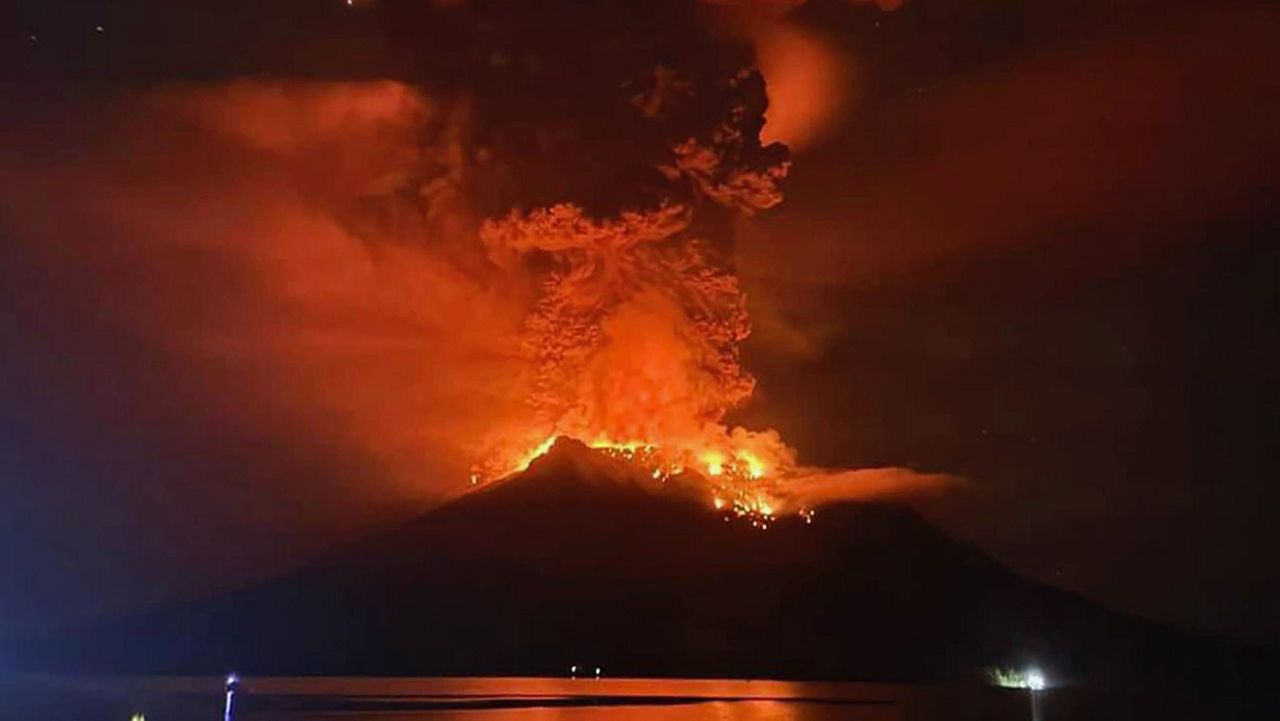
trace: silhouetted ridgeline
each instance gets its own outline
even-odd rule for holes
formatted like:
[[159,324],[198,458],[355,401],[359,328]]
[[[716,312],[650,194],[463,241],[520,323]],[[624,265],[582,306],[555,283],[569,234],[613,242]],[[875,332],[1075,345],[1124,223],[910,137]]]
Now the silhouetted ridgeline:
[[[857,503],[822,507],[811,525],[794,516],[781,518],[763,533],[740,521],[727,522],[692,490],[673,480],[662,488],[574,442],[562,441],[526,473],[449,503],[396,530],[297,574],[208,601],[131,615],[59,638],[27,642],[19,647],[18,663],[28,669],[122,673],[220,673],[230,668],[253,675],[566,675],[572,663],[622,676],[941,681],[975,680],[985,665],[1040,666],[1057,682],[1081,685],[1077,699],[1139,699],[1136,688],[1178,689],[1228,716],[1267,686],[1277,665],[1273,654],[1196,638],[1092,605],[1079,597],[1020,577],[970,547],[945,537],[905,505]],[[1162,692],[1149,695],[1185,714],[1200,707]]]

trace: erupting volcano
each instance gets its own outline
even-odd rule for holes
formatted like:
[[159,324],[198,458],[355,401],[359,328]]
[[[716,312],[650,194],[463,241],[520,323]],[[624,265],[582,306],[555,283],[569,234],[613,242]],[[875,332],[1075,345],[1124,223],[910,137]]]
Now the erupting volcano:
[[[688,78],[676,70],[661,66],[631,86],[629,108],[641,125],[656,128],[662,150],[638,176],[634,196],[649,199],[641,209],[625,206],[610,216],[593,216],[572,201],[484,220],[479,235],[489,261],[500,268],[528,273],[533,291],[532,309],[521,326],[521,354],[527,364],[527,417],[494,432],[471,474],[475,484],[524,470],[563,435],[636,463],[658,481],[689,471],[709,480],[716,501],[765,518],[773,513],[766,481],[790,473],[796,457],[775,432],[726,426],[725,414],[751,396],[755,382],[740,363],[739,345],[750,333],[746,299],[732,266],[729,236],[734,217],[770,208],[782,200],[778,185],[789,164],[784,146],[759,142],[766,102],[762,77],[747,65],[725,78]],[[700,127],[697,118],[715,118],[710,127]]]
[[[33,263],[83,258],[89,308],[191,372],[156,397],[175,399],[200,435],[217,426],[228,436],[296,440],[304,461],[334,469],[348,497],[391,496],[403,506],[434,504],[525,470],[559,438],[570,438],[632,464],[656,484],[678,476],[702,486],[705,506],[732,509],[764,528],[773,516],[805,512],[856,479],[806,470],[777,430],[738,426],[732,416],[752,399],[757,381],[743,364],[742,346],[753,330],[737,244],[761,214],[781,204],[791,152],[765,130],[771,89],[756,57],[759,38],[714,14],[738,10],[683,0],[648,3],[387,3],[378,5],[413,66],[390,79],[328,81],[260,78],[161,87],[121,99],[84,128],[73,126],[16,159],[4,200],[22,237],[45,237],[44,199],[56,196],[89,230],[54,245],[30,244]],[[105,269],[127,267],[158,282],[140,284]],[[75,162],[61,162],[61,146],[83,148]]]
[[[576,719],[988,718],[978,707],[949,703],[989,679],[1022,688],[991,692],[1065,720],[1099,690],[1116,717],[1175,717],[1188,688],[1220,719],[1224,700],[1264,697],[1280,668],[1276,653],[1164,627],[1165,621],[1269,644],[1280,637],[1279,577],[1256,551],[1276,539],[1273,387],[1280,335],[1261,321],[1274,306],[1280,151],[1280,3],[825,0],[222,0],[215,2],[40,0],[4,14],[0,150],[0,566],[0,698],[9,712],[12,680],[55,694],[74,686],[129,702],[83,718],[186,717],[137,697],[134,674],[235,674],[224,710],[274,719],[263,675],[478,676],[484,680],[412,681],[434,708],[412,708],[391,679],[356,713]],[[828,707],[825,680],[924,683],[888,699],[871,687]],[[715,696],[676,694],[692,678],[736,680],[697,685]],[[24,717],[69,718],[59,704]]]

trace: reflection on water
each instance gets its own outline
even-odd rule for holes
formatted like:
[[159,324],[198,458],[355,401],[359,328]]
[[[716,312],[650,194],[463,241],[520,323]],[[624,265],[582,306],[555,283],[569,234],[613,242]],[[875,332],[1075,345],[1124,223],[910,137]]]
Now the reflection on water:
[[649,721],[823,721],[830,719],[877,721],[899,718],[898,703],[907,687],[861,684],[807,684],[761,681],[621,679],[584,680],[533,678],[497,679],[266,679],[244,685],[254,696],[243,705],[252,712],[250,718],[265,721],[291,721],[304,713],[308,719],[343,719],[416,721]]
[[[510,708],[475,710],[445,710],[410,712],[358,712],[355,717],[363,721],[521,721],[835,721],[886,721],[903,718],[897,706],[867,706],[852,704],[827,704],[804,702],[743,700],[739,701],[712,701],[667,705],[632,705]],[[309,719],[353,719],[352,713],[305,715]],[[298,717],[267,715],[255,718],[291,720]]]
[[[932,718],[953,702],[929,687],[883,684],[624,679],[581,680],[524,678],[390,679],[366,678],[245,678],[239,682],[235,705],[237,721],[382,721],[778,721],[883,721]],[[114,719],[124,721],[141,712],[150,721],[214,720],[222,717],[223,678],[81,678],[28,676],[0,679],[0,698],[6,699],[6,718],[81,720]],[[1008,703],[996,703],[983,718],[1007,718]],[[1008,702],[1008,697],[977,700]]]
[[369,721],[791,721],[877,721],[903,718],[897,708],[781,701],[708,701],[695,703],[668,705],[633,705],[501,708],[497,709],[459,709],[424,711],[339,712],[295,714],[256,714],[249,718],[265,720],[296,721],[300,719],[335,719]]

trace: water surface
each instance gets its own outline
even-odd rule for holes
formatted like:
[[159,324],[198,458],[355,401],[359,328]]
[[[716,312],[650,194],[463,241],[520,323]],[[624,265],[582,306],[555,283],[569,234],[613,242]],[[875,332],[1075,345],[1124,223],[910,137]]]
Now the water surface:
[[[1007,695],[896,684],[818,683],[736,680],[513,678],[256,678],[243,678],[234,702],[234,718],[240,721],[377,721],[699,721],[892,721],[951,717],[944,709],[988,707],[984,718],[1016,718]],[[0,688],[8,702],[5,718],[127,721],[135,713],[145,714],[147,721],[219,720],[222,716],[224,700],[222,678],[84,678],[24,676],[5,679]]]

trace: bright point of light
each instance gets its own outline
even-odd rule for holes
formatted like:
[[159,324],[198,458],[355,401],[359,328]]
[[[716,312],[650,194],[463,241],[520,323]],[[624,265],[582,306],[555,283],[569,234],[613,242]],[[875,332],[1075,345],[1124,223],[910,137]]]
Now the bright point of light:
[[708,475],[713,476],[719,476],[724,472],[725,456],[716,451],[708,451],[703,453],[699,456],[699,460],[705,467]]
[[557,436],[553,435],[548,437],[519,461],[516,471],[521,472],[527,470],[535,460],[548,452],[557,440]]
[[227,686],[230,686],[238,683],[240,679],[237,674],[231,672],[226,678],[225,682]]
[[754,479],[760,479],[767,473],[767,467],[764,462],[752,453],[745,451],[741,451],[736,454],[737,459],[746,465],[747,475]]
[[131,716],[130,721],[146,721],[145,715],[141,713],[136,713]]
[[1040,670],[1033,668],[1022,670],[1007,668],[992,667],[985,669],[986,676],[992,684],[1000,687],[1038,691],[1047,688],[1047,680],[1045,676]]

